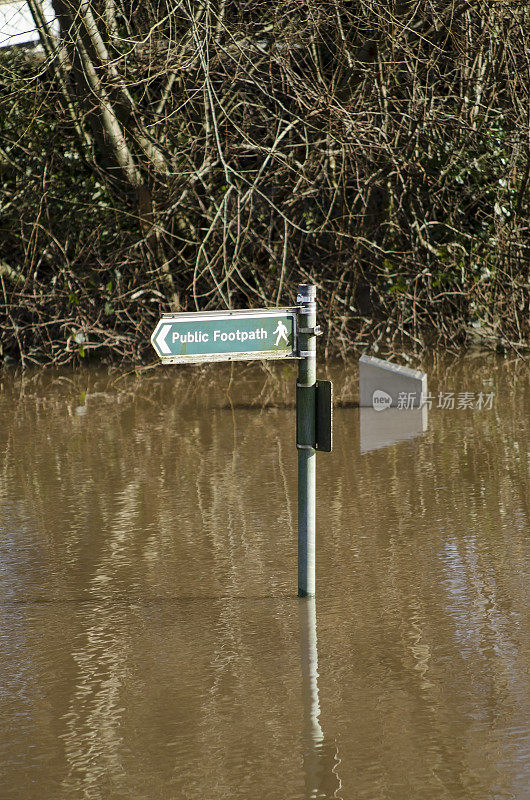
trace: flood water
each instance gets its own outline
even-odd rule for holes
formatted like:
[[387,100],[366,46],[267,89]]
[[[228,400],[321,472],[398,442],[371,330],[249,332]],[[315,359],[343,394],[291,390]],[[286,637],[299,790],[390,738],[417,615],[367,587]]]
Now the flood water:
[[[529,497],[530,390],[528,362],[508,358],[479,356],[435,359],[426,364],[434,400],[425,425],[391,444],[392,425],[367,426],[358,407],[357,369],[339,364],[319,368],[335,382],[334,453],[318,455],[317,601],[296,598],[296,466],[294,392],[296,369],[292,363],[156,368],[136,377],[89,371],[0,377],[0,800],[303,800],[320,797],[347,800],[525,800],[530,797]],[[440,392],[470,393],[480,408],[437,408]]]

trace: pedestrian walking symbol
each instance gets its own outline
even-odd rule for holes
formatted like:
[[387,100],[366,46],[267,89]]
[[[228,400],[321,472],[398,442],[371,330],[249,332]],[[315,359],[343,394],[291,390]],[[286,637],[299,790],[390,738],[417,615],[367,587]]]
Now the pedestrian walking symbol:
[[275,342],[275,346],[277,346],[282,338],[288,345],[288,338],[287,336],[288,330],[286,326],[283,321],[279,320],[276,328],[273,332],[273,336],[274,335],[278,334]]

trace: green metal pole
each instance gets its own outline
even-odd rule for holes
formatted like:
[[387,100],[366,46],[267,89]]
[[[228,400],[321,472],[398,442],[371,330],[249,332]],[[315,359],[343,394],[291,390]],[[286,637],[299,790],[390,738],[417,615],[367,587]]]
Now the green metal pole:
[[298,596],[315,596],[315,550],[316,518],[315,509],[316,479],[316,434],[315,430],[316,390],[316,286],[301,283],[298,288],[297,303],[299,307],[298,326],[299,367],[297,385],[297,437],[298,459]]

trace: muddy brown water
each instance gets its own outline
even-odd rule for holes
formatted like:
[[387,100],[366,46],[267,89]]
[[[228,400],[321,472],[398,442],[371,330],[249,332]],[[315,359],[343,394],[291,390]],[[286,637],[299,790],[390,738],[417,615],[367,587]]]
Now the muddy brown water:
[[[530,797],[529,481],[530,391],[528,363],[507,358],[478,356],[455,359],[432,358],[426,365],[434,398],[426,429],[392,444],[377,441],[377,428],[361,441],[356,367],[338,364],[319,368],[336,382],[335,452],[318,456],[317,601],[296,598],[296,451],[293,440],[295,367],[290,364],[163,368],[120,379],[101,370],[0,377],[0,800],[212,800],[338,798],[345,800],[524,800]],[[438,396],[451,391],[492,397],[491,408],[437,409]]]

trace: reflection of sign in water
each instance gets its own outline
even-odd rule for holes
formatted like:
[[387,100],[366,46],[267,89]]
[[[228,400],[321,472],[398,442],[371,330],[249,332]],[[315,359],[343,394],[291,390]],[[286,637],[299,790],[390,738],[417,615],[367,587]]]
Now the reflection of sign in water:
[[424,433],[428,426],[428,408],[424,405],[423,407],[406,410],[395,408],[387,408],[384,414],[373,408],[360,408],[360,450],[362,454],[392,445],[398,442],[412,439]]
[[263,309],[259,310],[165,314],[156,327],[151,338],[153,346],[163,361],[167,363],[280,358],[293,358],[296,354],[296,309]]

